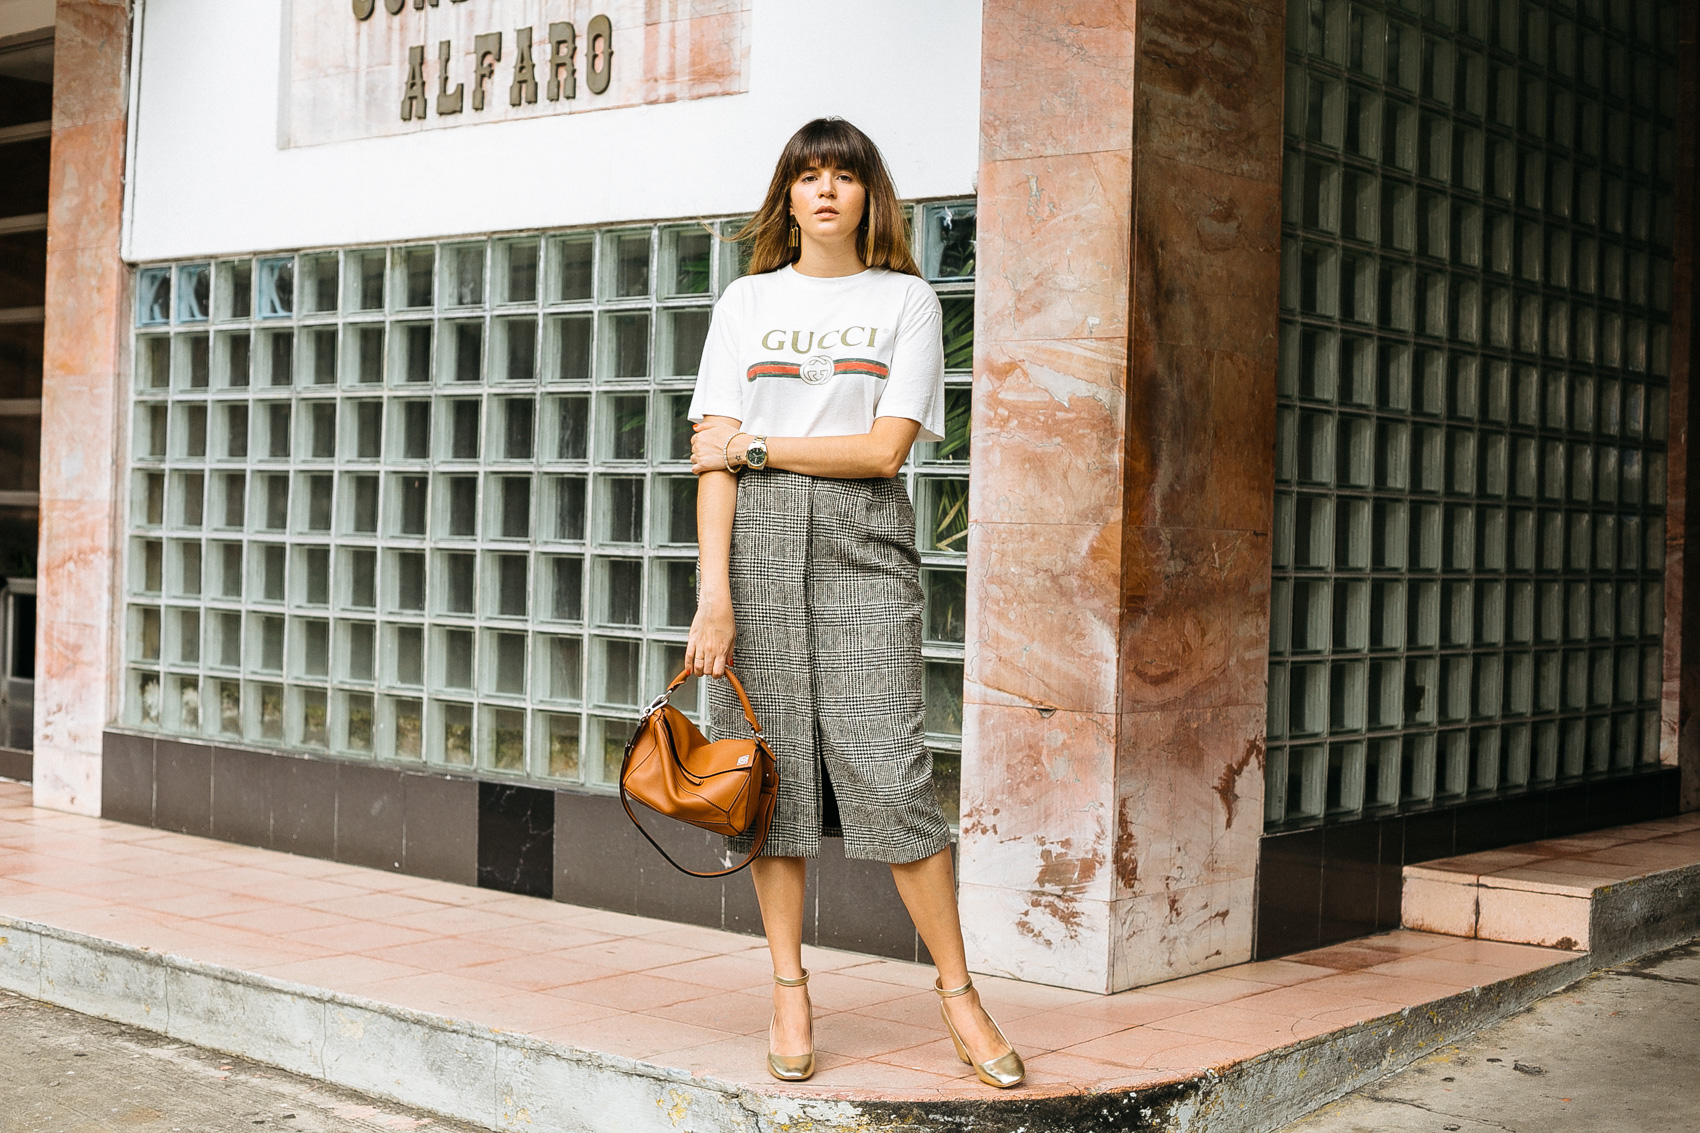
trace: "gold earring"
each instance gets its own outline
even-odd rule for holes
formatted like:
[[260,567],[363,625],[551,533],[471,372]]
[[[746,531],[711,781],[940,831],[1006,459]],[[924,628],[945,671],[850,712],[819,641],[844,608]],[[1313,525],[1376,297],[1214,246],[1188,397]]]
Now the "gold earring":
[[794,220],[789,227],[788,247],[794,251],[800,248],[800,227]]

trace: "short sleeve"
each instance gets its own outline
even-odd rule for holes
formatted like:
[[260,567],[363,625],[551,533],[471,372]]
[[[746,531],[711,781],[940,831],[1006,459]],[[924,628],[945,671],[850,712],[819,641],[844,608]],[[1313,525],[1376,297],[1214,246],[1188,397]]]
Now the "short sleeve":
[[688,411],[688,419],[698,423],[707,415],[724,416],[742,421],[745,416],[744,393],[740,362],[736,347],[739,316],[742,306],[742,289],[735,283],[715,306],[698,369],[693,398]]
[[913,281],[893,348],[888,381],[875,407],[875,416],[902,417],[920,423],[919,440],[934,441],[943,439],[944,420],[942,319],[939,301],[930,288],[918,281]]

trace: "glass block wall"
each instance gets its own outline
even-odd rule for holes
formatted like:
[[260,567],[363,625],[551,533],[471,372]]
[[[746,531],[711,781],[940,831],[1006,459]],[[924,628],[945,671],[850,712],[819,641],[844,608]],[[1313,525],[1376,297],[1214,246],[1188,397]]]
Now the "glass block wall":
[[[594,788],[612,784],[638,711],[680,667],[696,596],[696,478],[690,473],[688,405],[714,298],[742,270],[739,246],[720,239],[737,221],[557,232],[141,266],[136,275],[123,725],[357,758],[408,761]],[[946,309],[949,438],[919,447],[902,474],[916,500],[927,604],[927,725],[947,806],[954,815],[960,757],[964,569],[974,237],[972,202],[916,205],[916,246]],[[693,681],[674,702],[696,716],[702,695]]]
[[1460,802],[1654,767],[1658,757],[1672,283],[1676,5],[1668,0],[1293,0],[1289,9],[1276,507],[1271,621],[1266,824],[1273,829]]

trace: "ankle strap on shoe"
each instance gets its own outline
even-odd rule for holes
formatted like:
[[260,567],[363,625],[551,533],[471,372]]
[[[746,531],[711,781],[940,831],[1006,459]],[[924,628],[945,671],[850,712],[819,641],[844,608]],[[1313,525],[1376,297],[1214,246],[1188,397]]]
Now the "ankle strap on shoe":
[[943,989],[935,979],[934,989],[941,998],[949,998],[963,995],[974,988],[970,977],[962,986],[952,989]]
[[798,987],[806,985],[811,973],[805,968],[801,977],[795,978],[785,977],[775,974],[773,978],[775,983],[785,987]]

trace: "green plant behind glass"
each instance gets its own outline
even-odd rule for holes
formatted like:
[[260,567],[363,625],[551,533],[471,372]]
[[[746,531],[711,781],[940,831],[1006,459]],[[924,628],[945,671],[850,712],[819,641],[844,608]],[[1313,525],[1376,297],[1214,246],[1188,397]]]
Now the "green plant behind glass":
[[933,455],[933,460],[963,462],[969,459],[972,393],[965,387],[950,387],[945,390],[945,425],[942,440],[936,443]]
[[968,516],[968,479],[940,479],[930,480],[932,532],[931,545],[934,550],[960,553],[965,552]]
[[971,370],[973,361],[974,331],[974,307],[972,296],[941,296],[942,332],[945,370]]

